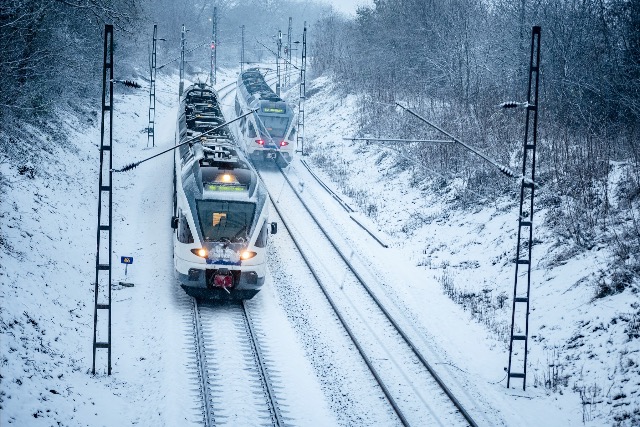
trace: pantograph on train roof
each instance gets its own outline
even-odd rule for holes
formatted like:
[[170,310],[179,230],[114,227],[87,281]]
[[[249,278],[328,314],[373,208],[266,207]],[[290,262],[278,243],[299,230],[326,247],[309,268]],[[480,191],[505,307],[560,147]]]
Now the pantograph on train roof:
[[259,99],[274,102],[279,102],[283,101],[280,97],[276,95],[266,82],[262,74],[258,68],[252,68],[242,73],[242,82],[246,89],[249,95],[253,95]]

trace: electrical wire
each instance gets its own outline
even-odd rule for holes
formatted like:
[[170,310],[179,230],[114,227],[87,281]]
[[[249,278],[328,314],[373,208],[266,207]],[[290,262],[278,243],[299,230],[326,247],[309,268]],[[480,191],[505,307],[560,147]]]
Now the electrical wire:
[[111,172],[126,172],[135,168],[141,164],[145,162],[175,149],[188,143],[190,143],[196,140],[200,140],[202,137],[207,135],[244,117],[257,111],[259,109],[254,109],[246,113],[207,131],[202,133],[183,142],[168,149],[140,161],[131,163],[127,165],[120,169],[111,169]]
[[[206,45],[210,44],[210,41],[206,41],[202,43],[197,45],[191,49],[186,51],[185,50],[185,54],[190,53],[199,48]],[[181,59],[182,55],[179,56],[162,65],[158,67],[156,67],[156,70],[159,70],[177,60]]]
[[[512,178],[516,178],[516,174],[509,168],[505,166],[500,164],[483,153],[474,148],[437,126],[418,114],[412,110],[408,108],[397,102],[395,104],[403,109],[415,117],[431,126],[432,127],[450,138],[468,150],[472,152],[499,169],[505,175]],[[525,177],[517,177],[523,179]]]

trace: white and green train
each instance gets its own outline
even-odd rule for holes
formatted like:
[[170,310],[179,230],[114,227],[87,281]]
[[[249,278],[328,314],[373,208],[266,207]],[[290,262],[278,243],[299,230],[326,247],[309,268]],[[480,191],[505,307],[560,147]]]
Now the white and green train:
[[280,159],[287,163],[292,160],[296,149],[296,130],[294,126],[294,112],[293,108],[273,92],[258,68],[251,68],[240,74],[238,78],[235,101],[235,112],[238,117],[252,110],[256,112],[239,120],[238,125],[239,133],[244,150],[250,158],[255,160]]
[[276,232],[276,225],[268,222],[268,198],[266,190],[253,167],[242,154],[227,127],[222,126],[225,122],[219,107],[216,92],[209,86],[198,84],[186,89],[182,98],[176,130],[176,144],[192,141],[175,149],[174,166],[174,213],[172,219],[175,273],[183,289],[191,296],[209,299],[250,299],[259,291],[265,281],[268,234]]

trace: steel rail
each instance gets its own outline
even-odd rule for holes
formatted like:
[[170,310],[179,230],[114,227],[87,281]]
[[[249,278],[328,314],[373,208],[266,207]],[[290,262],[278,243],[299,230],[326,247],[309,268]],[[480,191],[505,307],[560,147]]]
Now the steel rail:
[[241,306],[246,329],[249,335],[253,352],[259,368],[261,377],[263,381],[263,385],[267,394],[267,403],[275,426],[284,427],[285,423],[276,400],[274,388],[272,387],[268,373],[265,367],[265,363],[262,355],[260,346],[253,328],[251,319],[245,301],[241,301],[240,307]]
[[205,427],[213,426],[211,418],[212,409],[211,408],[211,398],[208,385],[209,384],[208,373],[206,363],[206,355],[203,340],[202,326],[200,322],[200,312],[196,298],[192,298],[193,306],[193,313],[194,335],[196,347],[196,354],[198,362],[198,372],[200,380],[199,386],[201,390],[204,406],[204,423]]
[[[245,331],[248,335],[251,351],[253,355],[263,387],[263,390],[266,394],[266,403],[274,426],[283,427],[286,425],[275,397],[275,390],[271,383],[264,359],[252,322],[250,314],[243,300],[237,306],[240,308],[244,322],[245,327]],[[200,310],[196,298],[192,298],[193,306],[193,315],[194,335],[196,347],[196,355],[198,362],[198,375],[200,379],[199,386],[203,400],[203,407],[204,425],[208,427],[215,425],[215,416],[212,416],[214,410],[211,403],[213,399],[210,394],[204,335],[200,315]]]
[[356,211],[352,208],[345,202],[332,190],[314,173],[303,159],[299,160],[311,175],[346,211],[350,214],[349,217],[383,247],[388,249],[388,245],[382,241],[373,233],[359,221],[351,215]]
[[320,179],[310,168],[302,158],[300,161],[302,164],[316,181],[340,204],[343,208],[343,209],[349,213],[355,212],[356,211],[352,208],[345,202],[332,190],[323,182]]
[[[471,427],[477,427],[477,424],[436,372],[378,299],[351,263],[330,237],[321,225],[318,220],[298,193],[286,174],[279,165],[278,168],[293,191],[296,196],[343,261],[351,270],[366,291],[388,320],[394,327],[407,344],[414,354],[432,376],[436,382],[469,424]],[[273,204],[294,243],[314,277],[320,285],[322,291],[359,351],[374,376],[380,385],[388,399],[404,425],[408,425],[406,420],[395,403],[393,399],[386,388],[382,383],[377,373],[350,330],[348,328],[344,320],[337,310],[335,304],[322,285],[318,276],[296,240],[293,236],[270,192],[267,188]],[[261,179],[263,179],[257,167],[256,170]]]
[[463,416],[470,426],[477,427],[477,425],[470,415],[450,390],[406,334],[393,318],[369,287],[350,261],[346,257],[326,231],[321,225],[319,221],[298,193],[285,172],[278,166],[281,173],[298,199],[302,204],[307,212],[312,218],[320,230],[327,239],[343,261],[351,270],[366,291],[378,307],[411,349],[414,354],[428,371],[454,405]]
[[237,84],[237,81],[232,81],[232,82],[225,85],[218,89],[215,89],[218,94],[218,97],[221,99],[225,98],[227,96],[231,93],[231,90],[223,95],[220,94],[220,92],[232,86]]
[[[338,319],[354,344],[362,358],[377,382],[394,411],[405,427],[409,427],[410,425],[379,375],[373,364],[367,355],[352,331],[348,326],[346,321],[340,313],[337,306],[322,283],[321,279],[302,249],[298,241],[294,236],[279,208],[275,202],[268,188],[266,188],[273,205],[281,219],[281,220],[293,242],[299,252],[312,275],[319,285],[320,289],[332,308]],[[262,179],[260,172],[256,169],[259,176]]]

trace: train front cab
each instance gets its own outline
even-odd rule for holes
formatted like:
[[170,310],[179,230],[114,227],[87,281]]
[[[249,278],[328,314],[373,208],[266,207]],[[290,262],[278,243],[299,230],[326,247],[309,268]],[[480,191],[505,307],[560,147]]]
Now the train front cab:
[[[291,108],[284,102],[276,102],[260,101],[255,113],[240,120],[238,124],[245,146],[247,154],[254,160],[282,159],[287,164],[292,161],[295,150],[296,130],[293,124],[293,116]],[[236,114],[239,116],[248,111],[248,107],[244,109],[236,97]]]
[[175,229],[174,236],[174,263],[176,275],[182,287],[188,295],[200,298],[225,300],[250,299],[260,290],[265,280],[265,273],[266,251],[268,235],[277,233],[276,223],[267,223],[266,218],[260,219],[261,223],[249,244],[233,243],[206,242],[202,244],[196,242],[192,233],[189,218],[178,208],[178,216],[173,218],[171,226]]
[[171,225],[174,230],[174,264],[176,276],[185,292],[194,297],[223,300],[250,299],[259,291],[265,280],[265,268],[268,234],[273,234],[277,231],[275,223],[268,223],[268,205],[266,201],[266,192],[257,181],[253,197],[247,198],[237,189],[242,187],[228,182],[231,180],[243,184],[247,190],[253,171],[243,169],[228,172],[222,172],[216,168],[202,168],[202,175],[205,182],[203,188],[203,197],[193,201],[194,209],[190,208],[184,192],[178,196],[176,215],[172,218]]

